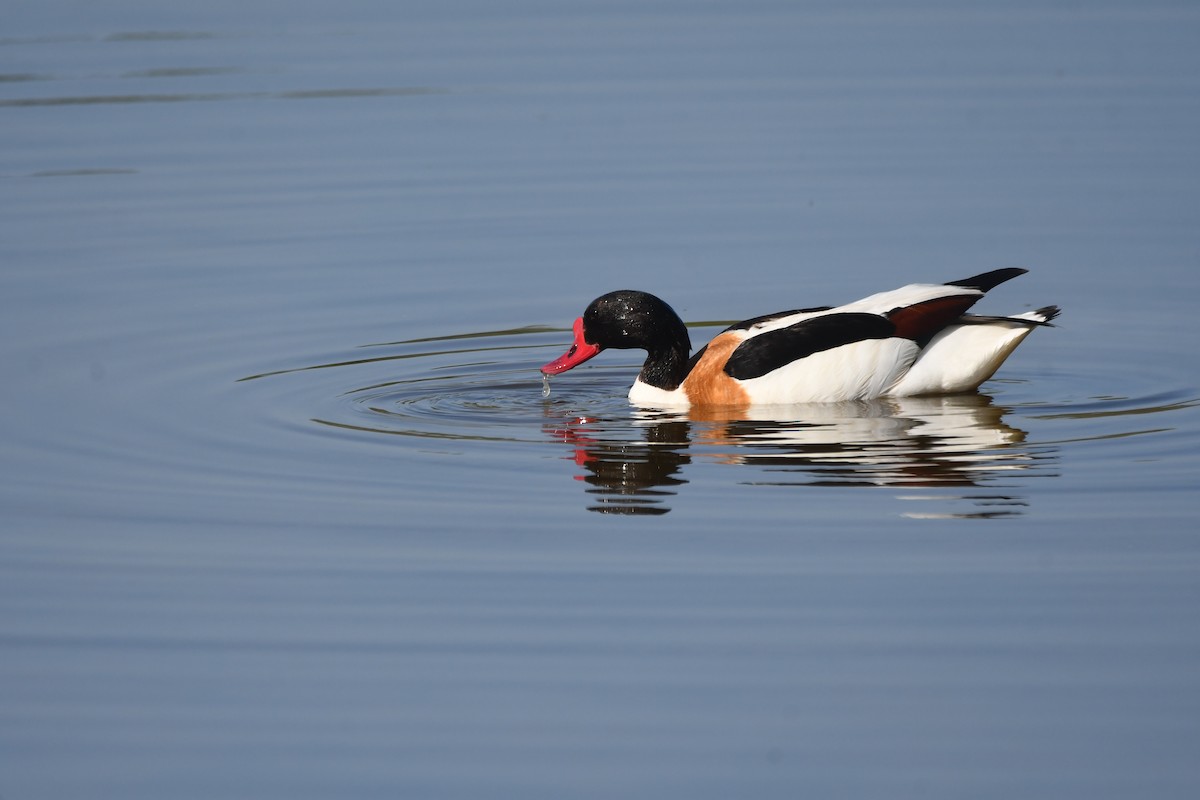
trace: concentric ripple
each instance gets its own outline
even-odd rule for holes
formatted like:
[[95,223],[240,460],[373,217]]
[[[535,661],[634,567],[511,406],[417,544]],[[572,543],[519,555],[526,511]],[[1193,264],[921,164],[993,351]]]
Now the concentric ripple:
[[1194,410],[1200,401],[1188,390],[1162,391],[1158,378],[1146,375],[1143,395],[1121,395],[1101,389],[1107,376],[1082,369],[1072,374],[1010,376],[987,384],[985,393],[929,398],[891,398],[862,402],[754,408],[745,413],[669,413],[631,408],[624,397],[637,365],[637,353],[617,353],[552,381],[550,396],[543,397],[539,366],[558,354],[570,338],[566,330],[533,327],[365,345],[348,354],[298,368],[262,373],[243,380],[302,374],[312,377],[306,416],[316,430],[408,438],[427,450],[437,441],[491,445],[552,446],[578,467],[597,511],[621,513],[665,513],[669,498],[680,492],[696,462],[744,469],[730,479],[752,486],[869,486],[958,488],[971,510],[950,515],[992,517],[1020,515],[1027,504],[1013,481],[1058,476],[1061,448],[1068,443],[1129,437],[1170,430],[1172,412]]
[[[611,366],[589,371],[587,379],[553,385],[550,397],[543,397],[543,383],[538,367],[564,346],[564,332],[539,326],[515,329],[364,345],[352,355],[306,366],[247,376],[244,381],[307,373],[322,377],[312,382],[328,394],[316,399],[311,420],[318,425],[372,433],[433,439],[511,442],[544,442],[538,426],[547,419],[601,411],[629,415],[621,384],[629,370]],[[370,382],[356,383],[365,376]]]

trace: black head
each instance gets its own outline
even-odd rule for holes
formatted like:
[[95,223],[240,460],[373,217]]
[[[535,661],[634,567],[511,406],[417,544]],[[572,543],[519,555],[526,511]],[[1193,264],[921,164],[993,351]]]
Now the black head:
[[540,369],[544,374],[556,374],[572,369],[607,348],[626,349],[644,349],[649,353],[640,377],[644,380],[662,388],[676,388],[686,373],[686,363],[691,346],[686,327],[674,310],[662,300],[648,293],[632,290],[619,290],[603,295],[592,302],[574,325],[574,343],[564,355]]
[[582,317],[585,340],[602,348],[644,349],[652,353],[664,347],[677,347],[681,342],[685,352],[690,351],[690,342],[684,323],[669,305],[654,295],[634,290],[618,290],[601,296],[589,304]]

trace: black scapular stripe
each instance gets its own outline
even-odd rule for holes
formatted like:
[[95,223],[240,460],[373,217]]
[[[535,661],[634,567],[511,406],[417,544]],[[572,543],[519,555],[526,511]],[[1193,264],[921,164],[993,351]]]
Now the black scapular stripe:
[[747,330],[756,325],[772,321],[784,317],[802,313],[813,313],[831,310],[832,306],[823,306],[810,308],[789,310],[789,311],[778,312],[749,319],[731,325],[724,331]]
[[895,334],[895,326],[887,319],[876,314],[858,313],[839,313],[816,317],[786,328],[761,334],[742,343],[730,356],[724,368],[725,373],[735,379],[746,380],[760,377],[797,360],[824,351],[863,340],[889,338]]

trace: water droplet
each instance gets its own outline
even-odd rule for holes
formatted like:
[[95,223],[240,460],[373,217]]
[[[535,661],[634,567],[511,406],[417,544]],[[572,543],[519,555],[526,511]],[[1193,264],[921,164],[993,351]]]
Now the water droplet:
[[543,398],[548,398],[550,394],[550,386],[549,375],[543,373],[542,377],[543,379],[543,383],[542,394]]

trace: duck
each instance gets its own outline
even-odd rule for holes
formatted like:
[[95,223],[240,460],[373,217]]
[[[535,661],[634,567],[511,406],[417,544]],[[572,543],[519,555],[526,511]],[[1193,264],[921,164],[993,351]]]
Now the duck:
[[544,376],[558,375],[581,365],[607,349],[643,349],[648,354],[627,396],[634,405],[660,409],[721,408],[836,402],[972,392],[992,376],[1034,328],[1050,326],[1061,310],[1053,305],[1009,316],[980,316],[966,313],[978,300],[995,287],[1029,271],[1022,268],[1004,268],[941,284],[916,283],[871,295],[847,304],[796,309],[755,317],[727,327],[693,355],[687,326],[667,303],[650,293],[633,290],[612,291],[593,300],[572,326],[574,342],[563,355],[539,368]]

